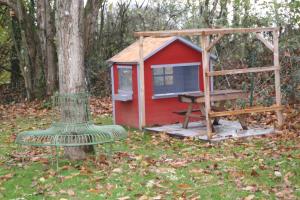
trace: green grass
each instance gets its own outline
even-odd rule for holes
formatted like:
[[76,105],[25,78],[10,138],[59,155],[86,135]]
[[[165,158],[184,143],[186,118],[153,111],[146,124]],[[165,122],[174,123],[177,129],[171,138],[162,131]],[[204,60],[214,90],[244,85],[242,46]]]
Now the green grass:
[[[0,199],[117,199],[123,197],[129,197],[124,199],[150,199],[156,197],[156,199],[242,199],[254,194],[254,199],[275,199],[281,197],[295,199],[300,198],[300,163],[299,136],[294,135],[293,138],[276,137],[250,138],[236,141],[230,140],[216,144],[210,144],[197,141],[171,138],[163,134],[157,134],[143,133],[133,129],[129,129],[130,135],[126,141],[113,144],[114,153],[110,158],[101,154],[97,160],[92,157],[85,161],[77,162],[70,162],[62,158],[59,163],[60,169],[57,173],[54,166],[44,158],[37,158],[34,154],[23,162],[15,156],[21,150],[29,153],[28,149],[18,149],[14,142],[15,135],[23,130],[49,127],[50,119],[44,116],[32,116],[26,118],[19,116],[15,118],[2,120],[0,124]],[[94,120],[96,124],[112,124],[112,119],[108,116],[98,117]],[[49,149],[32,149],[31,152],[50,153]],[[275,171],[280,172],[281,176],[276,176]]]

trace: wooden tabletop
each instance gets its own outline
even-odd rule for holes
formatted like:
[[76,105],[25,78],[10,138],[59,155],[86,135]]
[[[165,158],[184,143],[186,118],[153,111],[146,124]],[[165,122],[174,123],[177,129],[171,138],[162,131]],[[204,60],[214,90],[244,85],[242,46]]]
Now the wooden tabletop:
[[[222,101],[226,100],[243,99],[248,98],[248,93],[241,90],[213,90],[215,91],[211,92],[211,101]],[[180,102],[189,103],[204,103],[205,101],[204,96],[204,92],[198,92],[200,93],[182,94],[178,95],[178,98]]]

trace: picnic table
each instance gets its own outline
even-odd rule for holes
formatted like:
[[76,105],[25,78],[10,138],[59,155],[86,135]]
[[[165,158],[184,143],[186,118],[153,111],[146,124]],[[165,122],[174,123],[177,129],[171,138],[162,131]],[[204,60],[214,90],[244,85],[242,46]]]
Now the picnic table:
[[[178,95],[178,100],[183,103],[187,103],[189,105],[188,106],[187,110],[175,112],[176,113],[181,115],[185,115],[184,121],[183,124],[183,128],[188,128],[188,124],[191,117],[196,118],[205,119],[205,103],[204,92],[197,92],[199,93],[183,94]],[[231,100],[244,99],[248,98],[248,93],[245,92],[241,90],[215,90],[211,92],[211,101],[214,102],[220,102],[218,106],[212,105],[214,106],[211,106],[212,111],[224,111],[225,109],[225,101],[227,100]],[[239,120],[243,129],[247,129],[247,126],[243,115],[239,115],[241,116],[238,116],[238,121]],[[214,120],[213,125],[218,125],[219,118],[217,116]],[[196,109],[194,108],[195,103],[196,104],[200,106]],[[195,114],[195,112],[200,112],[200,114]]]

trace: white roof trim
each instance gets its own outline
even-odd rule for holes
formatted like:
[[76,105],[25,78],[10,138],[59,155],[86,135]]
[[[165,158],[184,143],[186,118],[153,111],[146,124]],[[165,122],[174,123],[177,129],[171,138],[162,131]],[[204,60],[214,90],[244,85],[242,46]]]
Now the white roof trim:
[[[144,57],[144,61],[151,57],[166,47],[175,41],[178,40],[190,47],[199,52],[202,52],[203,50],[203,49],[194,44],[190,41],[181,37],[177,36],[173,36],[173,38],[165,42],[159,47],[154,50]],[[109,60],[106,61],[110,63],[134,64],[138,63],[140,61],[124,62],[116,62]],[[211,59],[217,60],[217,56],[213,54],[210,54]],[[120,51],[119,53],[121,53]],[[116,55],[118,55],[117,53]]]

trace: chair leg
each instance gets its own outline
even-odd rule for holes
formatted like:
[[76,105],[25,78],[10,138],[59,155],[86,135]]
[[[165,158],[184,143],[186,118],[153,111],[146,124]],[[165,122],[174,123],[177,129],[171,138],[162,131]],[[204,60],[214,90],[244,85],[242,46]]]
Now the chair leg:
[[105,153],[109,159],[110,157],[111,159],[113,152],[113,147],[111,142],[104,144],[104,147]]
[[239,114],[238,119],[243,129],[244,130],[248,130],[248,128],[246,120],[246,115],[240,115]]
[[51,146],[50,145],[51,151],[51,164],[53,167],[55,160],[56,152],[55,151],[55,147]]
[[56,146],[55,149],[56,157],[55,155],[56,159],[56,170],[58,173],[59,167],[59,153],[58,146]]
[[219,122],[220,118],[216,117],[213,122],[213,125],[220,125]]
[[188,128],[189,118],[190,113],[191,115],[193,105],[192,104],[191,102],[188,106],[188,109],[186,113],[183,125],[183,128],[187,129]]
[[99,152],[98,147],[99,149],[99,145],[95,144],[97,145],[94,145],[95,161],[98,162],[98,159],[100,155]]
[[24,155],[21,153],[25,152],[23,145],[17,144],[17,152],[20,152],[20,158],[22,165],[24,164],[25,160],[24,159]]

